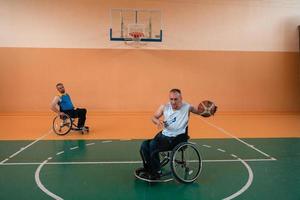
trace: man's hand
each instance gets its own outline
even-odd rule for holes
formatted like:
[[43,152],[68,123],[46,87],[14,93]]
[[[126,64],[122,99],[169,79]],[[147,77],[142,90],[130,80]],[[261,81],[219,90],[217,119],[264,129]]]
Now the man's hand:
[[198,108],[194,106],[190,106],[190,112],[195,113],[193,114],[201,115],[201,114],[204,110],[204,108],[202,107],[198,107]]
[[62,112],[59,112],[58,115],[62,117],[62,116],[66,115]]

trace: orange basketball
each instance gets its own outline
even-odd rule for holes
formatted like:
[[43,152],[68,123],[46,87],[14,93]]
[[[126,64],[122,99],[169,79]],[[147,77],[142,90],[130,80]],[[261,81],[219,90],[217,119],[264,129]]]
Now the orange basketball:
[[203,101],[198,105],[198,110],[201,114],[200,115],[204,117],[209,117],[213,115],[214,115],[217,110],[217,106],[211,101],[207,100]]

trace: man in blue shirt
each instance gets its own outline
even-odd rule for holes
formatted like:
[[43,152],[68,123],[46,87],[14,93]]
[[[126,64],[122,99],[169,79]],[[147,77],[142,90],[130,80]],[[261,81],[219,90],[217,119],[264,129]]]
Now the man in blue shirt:
[[62,83],[58,83],[56,86],[57,91],[58,89],[59,95],[55,96],[51,104],[51,110],[60,115],[66,114],[73,118],[78,118],[78,130],[86,130],[89,128],[85,126],[86,116],[87,110],[84,108],[76,108],[74,107],[70,97],[65,91],[64,85]]

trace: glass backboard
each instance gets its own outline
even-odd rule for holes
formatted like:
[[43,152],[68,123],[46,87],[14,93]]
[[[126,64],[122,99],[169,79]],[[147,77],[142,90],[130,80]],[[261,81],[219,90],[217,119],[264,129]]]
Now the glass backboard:
[[139,41],[150,42],[162,42],[162,33],[161,14],[161,10],[139,9],[111,9],[111,16],[110,39],[112,41],[132,41],[132,34],[129,33],[138,32],[143,33]]

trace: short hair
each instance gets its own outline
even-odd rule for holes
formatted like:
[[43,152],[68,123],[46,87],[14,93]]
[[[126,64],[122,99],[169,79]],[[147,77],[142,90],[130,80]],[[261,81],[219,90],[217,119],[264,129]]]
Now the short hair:
[[177,93],[181,94],[181,90],[176,88],[174,88],[170,90],[170,93]]
[[57,83],[56,86],[57,87],[61,85],[63,85],[63,83]]

